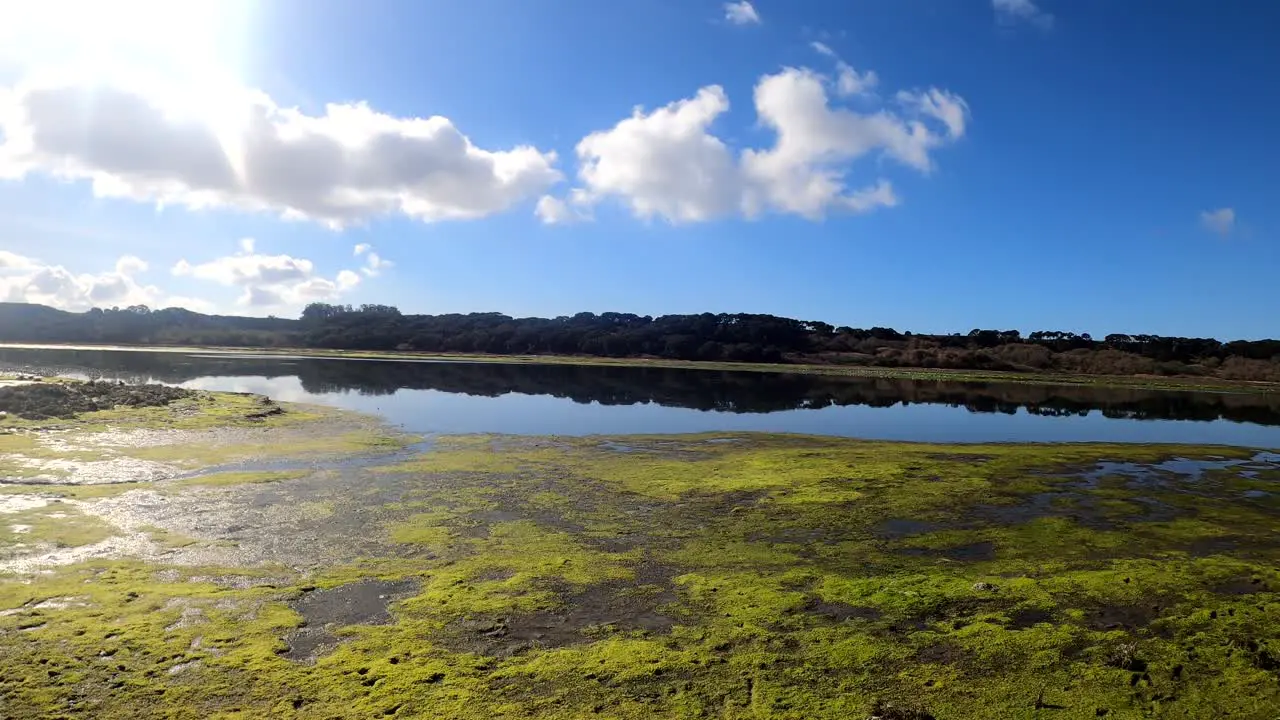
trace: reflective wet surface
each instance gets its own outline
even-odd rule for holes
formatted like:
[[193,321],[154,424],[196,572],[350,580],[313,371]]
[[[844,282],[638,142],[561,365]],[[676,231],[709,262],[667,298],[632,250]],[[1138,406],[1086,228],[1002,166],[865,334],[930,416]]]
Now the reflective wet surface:
[[145,351],[0,348],[0,372],[37,372],[131,381],[156,381],[201,389],[261,392],[279,400],[313,402],[373,413],[414,432],[586,435],[745,431],[785,432],[883,439],[947,442],[1094,441],[1221,444],[1280,449],[1280,393],[1217,393],[1105,388],[1081,386],[836,377],[797,374],[631,367],[387,361]]

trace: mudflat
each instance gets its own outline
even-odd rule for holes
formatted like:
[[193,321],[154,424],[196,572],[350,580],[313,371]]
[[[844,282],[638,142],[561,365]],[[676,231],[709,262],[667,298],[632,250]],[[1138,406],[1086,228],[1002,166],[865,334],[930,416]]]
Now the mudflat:
[[[245,395],[143,391],[102,408],[6,418],[0,446],[0,703],[6,717],[872,718],[1274,717],[1280,714],[1280,494],[1280,456],[1235,448],[1139,445],[934,445],[759,434],[560,438],[503,436],[405,437],[366,417]],[[89,391],[76,387],[47,394],[82,397]]]

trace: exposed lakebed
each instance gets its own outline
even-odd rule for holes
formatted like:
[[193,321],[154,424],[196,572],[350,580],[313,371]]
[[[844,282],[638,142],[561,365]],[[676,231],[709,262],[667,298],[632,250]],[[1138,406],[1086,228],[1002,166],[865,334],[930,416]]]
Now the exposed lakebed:
[[[714,718],[1274,717],[1280,705],[1280,493],[1280,457],[1271,452],[1222,446],[1119,444],[926,444],[735,432],[601,436],[443,435],[423,445],[366,417],[279,402],[280,412],[258,417],[262,399],[201,391],[159,407],[109,408],[51,420],[12,421],[0,494],[0,704],[12,717],[199,717]],[[156,462],[177,470],[126,482],[79,483],[80,475],[19,476],[15,455],[92,463],[94,451]]]

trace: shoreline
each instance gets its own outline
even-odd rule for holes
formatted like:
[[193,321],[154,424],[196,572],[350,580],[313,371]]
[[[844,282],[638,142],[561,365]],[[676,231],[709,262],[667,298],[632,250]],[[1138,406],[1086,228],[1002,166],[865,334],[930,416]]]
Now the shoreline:
[[787,373],[835,377],[946,382],[973,382],[1084,386],[1165,391],[1233,393],[1280,393],[1280,383],[1260,381],[1236,381],[1213,378],[1094,375],[999,371],[961,370],[905,367],[901,368],[805,363],[743,363],[671,360],[656,358],[612,358],[592,356],[421,353],[406,351],[372,351],[299,348],[200,346],[106,345],[42,343],[0,344],[0,349],[177,353],[292,358],[416,362],[441,362],[654,368],[727,372]]

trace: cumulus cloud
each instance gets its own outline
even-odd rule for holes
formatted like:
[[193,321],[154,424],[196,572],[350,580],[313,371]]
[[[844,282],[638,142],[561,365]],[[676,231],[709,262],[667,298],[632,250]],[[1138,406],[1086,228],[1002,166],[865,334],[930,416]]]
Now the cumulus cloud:
[[693,98],[671,103],[648,114],[639,108],[611,129],[590,134],[579,143],[576,150],[580,161],[579,176],[589,197],[618,196],[629,204],[635,215],[642,218],[663,217],[673,222],[706,220],[733,210],[741,196],[741,179],[730,151],[723,141],[708,132],[713,121],[730,107],[728,99],[721,86],[703,87]]
[[747,0],[742,0],[739,2],[728,2],[724,4],[725,15],[725,19],[731,23],[737,25],[760,24],[761,20],[759,15],[752,3]]
[[870,93],[878,84],[879,80],[877,75],[873,70],[861,74],[845,62],[841,61],[837,63],[837,77],[836,86],[838,94],[842,96],[849,96]]
[[1044,11],[1031,0],[992,0],[992,5],[998,21],[1003,24],[1010,25],[1024,22],[1046,30],[1052,28],[1054,21],[1054,16]]
[[208,309],[208,304],[194,299],[168,296],[155,286],[142,284],[137,277],[149,268],[146,262],[136,257],[127,255],[118,259],[113,270],[99,273],[75,273],[60,265],[45,263],[37,259],[6,251],[0,251],[0,301],[42,304],[70,311],[83,311],[95,307],[126,307],[136,305],[186,307],[190,309]]
[[550,195],[544,195],[539,200],[535,208],[535,214],[543,224],[562,224],[573,221],[574,217],[571,210],[565,201]]
[[332,301],[359,284],[361,276],[352,270],[342,270],[332,280],[317,274],[311,260],[283,255],[267,255],[257,252],[255,241],[247,238],[241,241],[239,252],[199,264],[192,264],[184,259],[174,265],[172,272],[175,276],[190,277],[240,289],[241,293],[237,301],[239,305],[252,308],[295,307],[314,301]]
[[562,224],[570,224],[594,219],[592,208],[595,200],[588,192],[581,188],[575,188],[570,192],[567,200],[549,195],[545,195],[539,199],[535,209],[535,214],[543,224],[549,225]]
[[379,253],[374,250],[373,246],[367,243],[360,243],[353,247],[353,256],[358,257],[364,256],[365,262],[365,266],[360,269],[367,277],[375,277],[380,274],[383,270],[393,267],[394,263],[381,257]]
[[1226,207],[1210,211],[1204,211],[1200,213],[1200,224],[1209,231],[1224,237],[1232,233],[1236,224],[1236,214],[1233,208]]
[[379,112],[363,103],[327,105],[322,115],[312,115],[278,105],[265,94],[244,89],[225,91],[191,109],[189,95],[156,86],[33,81],[0,91],[0,177],[20,178],[32,173],[91,182],[96,195],[195,207],[227,206],[319,221],[336,227],[394,213],[425,221],[479,218],[502,211],[544,192],[563,177],[555,167],[556,155],[527,145],[494,151],[478,147],[444,116],[401,118]]
[[[856,162],[868,156],[883,156],[925,174],[933,169],[932,151],[964,136],[969,110],[960,96],[938,89],[898,92],[893,106],[865,112],[833,105],[828,92],[832,80],[809,69],[786,68],[758,80],[753,102],[761,125],[772,130],[777,138],[771,148],[746,148],[736,155],[712,130],[713,122],[730,108],[728,98],[720,86],[705,86],[694,96],[648,112],[640,108],[610,129],[590,134],[579,143],[579,202],[586,204],[607,197],[619,198],[640,218],[661,218],[674,223],[702,221],[738,212],[750,218],[768,210],[816,219],[832,211],[863,212],[899,203],[890,181],[879,177],[857,187],[847,179]],[[556,221],[568,206],[553,198],[538,205],[544,222]],[[862,77],[864,86],[876,80],[873,72]]]

